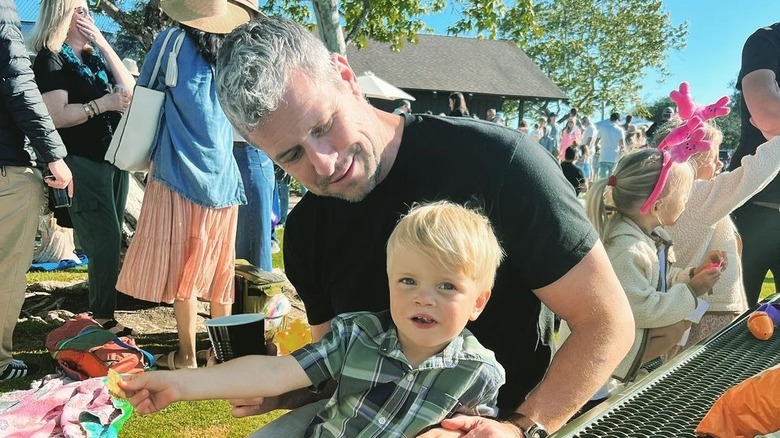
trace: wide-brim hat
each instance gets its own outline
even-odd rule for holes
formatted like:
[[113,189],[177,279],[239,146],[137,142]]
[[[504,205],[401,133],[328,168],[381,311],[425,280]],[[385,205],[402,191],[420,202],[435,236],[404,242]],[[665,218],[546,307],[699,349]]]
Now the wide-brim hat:
[[210,33],[219,34],[226,34],[231,32],[240,25],[246,23],[261,14],[254,3],[250,0],[161,0],[160,5],[164,12],[172,19],[184,25]]

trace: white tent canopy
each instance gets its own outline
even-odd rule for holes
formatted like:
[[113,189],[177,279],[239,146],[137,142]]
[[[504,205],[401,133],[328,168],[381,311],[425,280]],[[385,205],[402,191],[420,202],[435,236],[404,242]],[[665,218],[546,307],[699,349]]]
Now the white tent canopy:
[[376,98],[388,100],[393,100],[404,99],[414,101],[415,98],[402,90],[394,86],[382,79],[376,76],[372,72],[368,71],[357,77],[359,85],[364,96],[371,98]]

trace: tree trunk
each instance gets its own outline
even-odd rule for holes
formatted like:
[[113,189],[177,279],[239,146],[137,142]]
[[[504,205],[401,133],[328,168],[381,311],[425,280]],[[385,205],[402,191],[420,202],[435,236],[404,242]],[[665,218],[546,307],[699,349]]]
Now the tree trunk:
[[344,55],[346,55],[346,46],[342,29],[340,25],[339,17],[338,4],[338,0],[312,0],[313,4],[320,37],[330,51]]
[[169,22],[166,18],[160,7],[160,0],[149,0],[144,8],[143,15],[140,21],[136,19],[130,14],[119,8],[114,0],[100,0],[98,4],[100,11],[111,18],[120,25],[126,34],[133,37],[143,45],[145,51],[149,51],[156,36]]

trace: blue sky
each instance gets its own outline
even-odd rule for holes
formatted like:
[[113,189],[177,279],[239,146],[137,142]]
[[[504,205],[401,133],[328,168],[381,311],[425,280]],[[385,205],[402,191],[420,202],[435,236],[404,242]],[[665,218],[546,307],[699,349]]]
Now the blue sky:
[[[664,6],[670,13],[672,24],[678,25],[686,20],[689,24],[686,47],[680,51],[673,51],[668,54],[667,67],[672,74],[658,85],[659,76],[651,70],[643,82],[642,100],[651,102],[666,95],[683,81],[689,82],[693,98],[700,103],[712,103],[722,96],[731,94],[730,82],[735,80],[740,69],[742,47],[747,37],[758,28],[780,21],[780,0],[664,0]],[[437,33],[446,34],[446,26],[457,19],[449,9],[447,13],[426,20],[427,24],[435,29]]]

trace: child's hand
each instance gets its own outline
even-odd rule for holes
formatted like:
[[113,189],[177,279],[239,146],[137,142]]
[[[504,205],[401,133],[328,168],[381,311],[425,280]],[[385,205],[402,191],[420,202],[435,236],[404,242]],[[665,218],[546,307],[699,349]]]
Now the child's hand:
[[694,271],[694,276],[704,271],[712,269],[717,269],[722,273],[728,266],[728,262],[726,252],[718,250],[714,250],[709,252],[704,258],[701,263]]
[[721,274],[720,269],[705,269],[694,275],[694,276],[688,283],[689,286],[693,291],[696,296],[701,296],[710,292],[713,286],[718,280]]
[[133,375],[123,376],[118,385],[124,392],[131,404],[137,409],[140,414],[149,414],[163,409],[172,403],[179,400],[181,396],[178,384],[178,379],[175,378],[175,372],[167,371],[152,371]]

